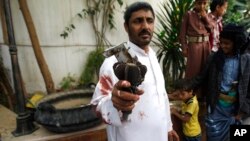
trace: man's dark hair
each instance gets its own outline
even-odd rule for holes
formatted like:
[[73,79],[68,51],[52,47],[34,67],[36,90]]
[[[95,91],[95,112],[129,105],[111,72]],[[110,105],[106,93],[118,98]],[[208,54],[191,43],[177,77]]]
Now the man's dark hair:
[[189,79],[180,79],[176,81],[174,85],[174,89],[176,90],[191,91],[193,89],[191,84],[191,80]]
[[239,52],[243,46],[247,43],[248,38],[248,34],[244,26],[234,24],[230,23],[226,25],[223,28],[223,29],[220,34],[220,38],[224,38],[232,41],[233,43],[234,52]]
[[228,1],[226,0],[212,0],[212,2],[210,4],[210,8],[211,12],[214,12],[216,10],[216,6],[221,6],[226,2]]
[[129,21],[129,20],[131,17],[132,13],[138,11],[142,9],[146,10],[150,10],[152,13],[154,18],[155,16],[155,15],[154,11],[152,7],[149,3],[145,2],[136,2],[134,3],[127,7],[127,8],[124,14],[124,19],[126,24],[128,25]]

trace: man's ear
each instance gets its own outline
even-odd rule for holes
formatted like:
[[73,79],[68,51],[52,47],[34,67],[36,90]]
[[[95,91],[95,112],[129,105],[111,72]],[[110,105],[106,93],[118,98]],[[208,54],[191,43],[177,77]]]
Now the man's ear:
[[128,31],[128,26],[124,21],[124,27],[126,31],[127,33]]

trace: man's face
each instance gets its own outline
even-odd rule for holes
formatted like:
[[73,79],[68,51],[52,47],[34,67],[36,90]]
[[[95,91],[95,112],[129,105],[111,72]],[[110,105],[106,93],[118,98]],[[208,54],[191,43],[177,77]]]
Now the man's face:
[[228,6],[228,2],[226,2],[221,6],[218,5],[216,8],[216,9],[218,16],[223,16],[226,12]]
[[233,55],[233,42],[231,40],[224,38],[220,38],[220,46],[223,51],[225,55]]
[[124,25],[127,32],[129,36],[129,40],[141,48],[144,48],[149,45],[150,42],[152,38],[154,29],[154,18],[152,12],[149,10],[145,10],[143,9],[132,13],[131,17],[128,22],[128,24],[125,23]]

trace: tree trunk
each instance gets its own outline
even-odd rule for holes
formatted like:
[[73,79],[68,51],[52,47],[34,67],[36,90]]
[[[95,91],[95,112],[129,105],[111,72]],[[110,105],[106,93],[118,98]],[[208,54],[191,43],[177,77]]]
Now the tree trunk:
[[0,64],[0,93],[4,94],[5,95],[6,95],[7,100],[9,109],[14,110],[13,107],[14,104],[15,106],[16,102],[14,95],[13,90],[11,86],[10,82],[5,72],[5,69],[1,61]]
[[2,30],[3,36],[3,40],[5,44],[8,44],[8,39],[7,30],[4,13],[4,9],[3,0],[0,0],[0,14],[1,20]]
[[[14,96],[13,89],[11,86],[11,83],[7,76],[6,72],[5,74],[5,69],[1,59],[2,59],[2,56],[0,56],[0,93],[5,95],[8,103],[8,107],[10,110],[14,110],[14,104],[16,104],[16,100]],[[3,0],[0,0],[0,15],[1,19],[2,31],[3,36],[4,44],[9,44],[8,41],[7,29],[5,20],[4,9]]]
[[32,18],[28,7],[27,2],[26,0],[19,0],[19,3],[21,11],[24,17],[25,22],[27,27],[32,44],[33,49],[38,63],[40,69],[44,80],[45,82],[46,87],[48,95],[49,94],[55,92],[54,83],[53,81],[49,70],[43,55],[42,52],[39,42],[36,32],[34,24],[32,20]]

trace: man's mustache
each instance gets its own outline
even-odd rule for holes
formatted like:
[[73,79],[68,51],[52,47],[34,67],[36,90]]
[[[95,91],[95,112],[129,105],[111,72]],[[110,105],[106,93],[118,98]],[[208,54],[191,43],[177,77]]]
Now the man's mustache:
[[142,30],[139,34],[139,35],[143,35],[148,34],[146,35],[151,35],[151,33],[147,30]]

